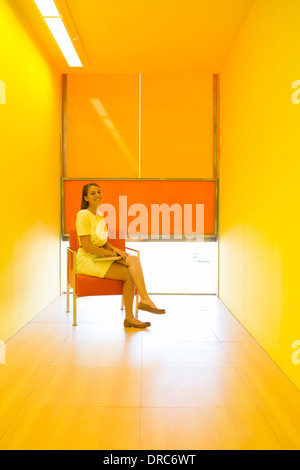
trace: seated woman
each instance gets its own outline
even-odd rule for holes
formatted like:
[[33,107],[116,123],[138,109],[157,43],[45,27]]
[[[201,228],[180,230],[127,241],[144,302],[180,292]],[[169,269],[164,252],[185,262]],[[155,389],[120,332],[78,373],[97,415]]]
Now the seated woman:
[[[102,195],[100,187],[95,183],[89,183],[84,186],[82,192],[81,210],[77,213],[76,225],[77,233],[79,240],[79,248],[77,256],[77,260],[78,274],[84,274],[98,277],[123,281],[123,291],[125,311],[124,327],[145,328],[150,326],[151,322],[141,322],[134,316],[133,309],[134,294],[136,288],[139,294],[141,300],[138,305],[139,309],[153,313],[160,314],[164,314],[166,310],[157,308],[148,295],[145,284],[143,272],[139,257],[135,256],[131,256],[107,242],[108,234],[103,215],[97,215],[97,209],[102,200]],[[120,258],[116,260],[110,260],[98,262],[94,262],[94,259],[100,257],[114,257],[119,256]]]

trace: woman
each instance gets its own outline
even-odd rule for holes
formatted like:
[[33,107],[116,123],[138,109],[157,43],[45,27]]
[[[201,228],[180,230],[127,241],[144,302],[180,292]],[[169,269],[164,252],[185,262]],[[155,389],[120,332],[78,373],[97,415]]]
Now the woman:
[[[79,247],[77,258],[78,273],[110,279],[119,280],[123,281],[123,291],[125,311],[125,315],[124,326],[135,328],[146,328],[150,326],[151,322],[141,322],[133,315],[133,305],[135,290],[136,287],[141,300],[138,305],[138,309],[160,314],[166,313],[164,309],[157,309],[155,305],[150,298],[146,290],[143,272],[139,257],[135,256],[130,256],[125,252],[110,244],[107,240],[108,235],[106,226],[103,215],[96,215],[98,206],[102,203],[102,195],[100,187],[94,183],[84,185],[82,193],[81,210],[77,213],[76,227],[79,240]],[[119,255],[119,259],[96,262],[93,259],[101,257],[115,257]]]

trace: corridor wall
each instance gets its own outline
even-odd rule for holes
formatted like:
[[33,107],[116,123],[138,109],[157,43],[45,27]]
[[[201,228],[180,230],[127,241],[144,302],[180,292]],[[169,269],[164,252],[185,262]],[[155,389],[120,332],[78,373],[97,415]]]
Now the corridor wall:
[[39,42],[32,37],[8,1],[0,1],[0,44],[0,76],[1,90],[0,113],[1,153],[1,185],[2,217],[0,237],[1,254],[0,273],[0,340],[5,341],[11,337],[54,300],[60,293],[59,267],[60,255],[60,89],[60,76],[38,47]]
[[220,196],[219,243],[219,294],[221,299],[271,357],[296,385],[300,388],[300,367],[295,348],[300,337],[299,294],[299,276],[300,254],[297,244],[298,233],[300,226],[298,214],[299,194],[297,175],[300,169],[300,141],[299,137],[300,121],[299,87],[300,71],[298,56],[300,39],[299,17],[300,5],[298,1],[268,0],[256,0],[220,73],[221,119]]

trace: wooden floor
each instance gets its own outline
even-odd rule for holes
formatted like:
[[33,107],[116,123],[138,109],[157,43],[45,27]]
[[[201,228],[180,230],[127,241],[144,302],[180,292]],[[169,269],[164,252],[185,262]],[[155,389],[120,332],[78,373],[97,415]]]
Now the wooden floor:
[[123,329],[119,297],[82,298],[78,300],[79,324],[74,329],[71,316],[65,313],[65,297],[62,296],[38,316],[6,344],[6,365],[0,365],[0,449],[116,449],[171,450],[225,449],[300,449],[300,393],[215,296],[160,296],[153,299],[160,306],[166,307],[167,314],[159,317],[141,311],[139,319],[152,321],[152,327],[146,331]]

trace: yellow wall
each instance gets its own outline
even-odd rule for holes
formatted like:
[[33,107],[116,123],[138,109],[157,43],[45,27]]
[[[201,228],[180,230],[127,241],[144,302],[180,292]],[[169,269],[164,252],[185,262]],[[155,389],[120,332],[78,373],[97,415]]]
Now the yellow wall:
[[35,41],[30,36],[6,1],[0,1],[0,77],[2,93],[0,108],[1,160],[1,182],[0,187],[2,215],[0,237],[1,256],[0,267],[0,340],[5,341],[19,330],[60,294],[59,288],[60,202],[60,76],[41,53]]
[[300,95],[291,85],[300,78],[299,46],[300,42],[300,5],[298,0],[256,0],[230,54],[221,70],[221,116],[220,201],[220,262],[219,297],[296,385],[300,388],[300,365],[294,364],[292,358],[294,341],[300,340],[299,283],[300,252],[298,247],[299,227],[299,187],[298,176],[300,168],[300,105],[292,102],[292,93]]

